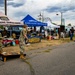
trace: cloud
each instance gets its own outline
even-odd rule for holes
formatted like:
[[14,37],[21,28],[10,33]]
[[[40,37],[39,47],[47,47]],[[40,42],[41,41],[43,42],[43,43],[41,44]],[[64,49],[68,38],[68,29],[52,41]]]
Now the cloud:
[[18,7],[23,5],[24,4],[24,0],[10,0],[12,1],[8,1],[8,5],[12,5],[12,7]]
[[0,0],[0,7],[1,7],[5,6],[2,4],[4,4],[4,0]]
[[[75,22],[74,21],[75,17],[74,19],[75,15],[75,0],[65,0],[67,1],[63,0],[7,0],[7,5],[8,3],[7,8],[7,12],[8,16],[17,20],[21,20],[23,18],[28,14],[29,14],[35,18],[36,19],[40,12],[43,12],[44,16],[45,17],[49,17],[54,21],[52,22],[56,22],[60,24],[60,20],[61,16],[60,12],[62,11],[63,13],[63,17],[65,20],[66,24],[68,24],[68,21],[72,23],[73,23],[73,26]],[[0,11],[4,12],[4,0],[0,0]],[[56,14],[57,13],[60,15],[56,16]]]

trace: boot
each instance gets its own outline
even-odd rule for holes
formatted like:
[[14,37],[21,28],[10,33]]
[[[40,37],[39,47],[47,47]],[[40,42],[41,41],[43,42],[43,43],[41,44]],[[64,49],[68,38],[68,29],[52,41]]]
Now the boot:
[[25,59],[25,57],[22,53],[20,56],[21,59]]
[[22,55],[20,55],[20,58],[22,58]]
[[23,56],[23,53],[21,51],[20,53],[20,58],[24,57]]

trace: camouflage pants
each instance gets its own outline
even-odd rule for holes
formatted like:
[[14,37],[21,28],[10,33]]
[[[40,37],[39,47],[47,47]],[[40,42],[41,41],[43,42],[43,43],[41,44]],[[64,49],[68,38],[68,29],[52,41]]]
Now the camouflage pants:
[[20,49],[20,54],[24,54],[25,49],[25,45],[19,45]]
[[2,49],[2,43],[0,43],[0,54],[3,50]]

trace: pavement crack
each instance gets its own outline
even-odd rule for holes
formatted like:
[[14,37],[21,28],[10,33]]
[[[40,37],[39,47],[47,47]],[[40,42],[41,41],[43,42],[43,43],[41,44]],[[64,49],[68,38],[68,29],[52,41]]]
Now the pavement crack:
[[34,68],[33,68],[31,63],[25,59],[24,62],[28,65],[30,69],[31,75],[35,75],[35,71]]

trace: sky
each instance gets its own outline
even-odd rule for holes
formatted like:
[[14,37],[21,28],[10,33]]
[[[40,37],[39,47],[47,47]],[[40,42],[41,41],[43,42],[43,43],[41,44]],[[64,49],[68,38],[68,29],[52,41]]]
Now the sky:
[[[15,20],[20,21],[27,15],[29,14],[33,17],[38,20],[38,17],[40,13],[42,14],[44,18],[48,18],[47,17],[51,19],[53,23],[55,23],[59,25],[61,24],[61,11],[62,13],[62,17],[64,20],[65,25],[72,24],[70,25],[75,26],[75,0],[7,0],[7,16]],[[5,12],[4,5],[4,0],[0,0],[0,12],[4,12],[3,13]]]

